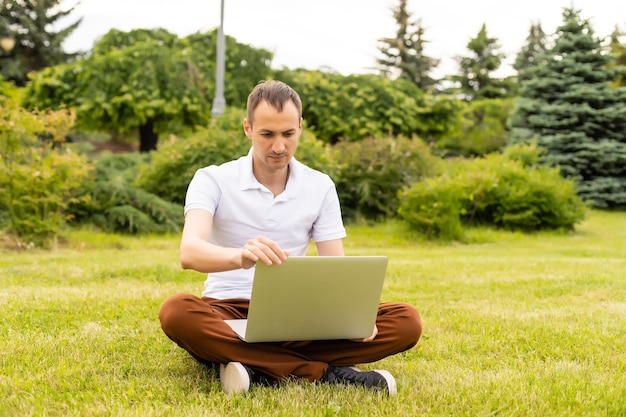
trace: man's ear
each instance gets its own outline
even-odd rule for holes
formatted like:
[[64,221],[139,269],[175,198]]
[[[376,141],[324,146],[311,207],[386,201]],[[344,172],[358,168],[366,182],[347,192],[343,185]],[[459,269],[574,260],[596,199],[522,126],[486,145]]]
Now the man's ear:
[[251,138],[252,130],[252,128],[247,119],[247,118],[243,120],[243,128],[245,133],[248,138]]

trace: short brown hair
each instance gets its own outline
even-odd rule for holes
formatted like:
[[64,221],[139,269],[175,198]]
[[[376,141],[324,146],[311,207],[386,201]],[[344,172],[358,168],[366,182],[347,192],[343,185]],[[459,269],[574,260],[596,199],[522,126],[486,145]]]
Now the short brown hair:
[[268,80],[259,82],[248,96],[247,105],[247,116],[248,122],[251,126],[253,122],[253,114],[255,110],[262,101],[266,101],[270,105],[280,112],[282,112],[284,104],[290,100],[294,103],[301,118],[302,115],[302,105],[300,97],[296,91],[286,84],[277,80]]

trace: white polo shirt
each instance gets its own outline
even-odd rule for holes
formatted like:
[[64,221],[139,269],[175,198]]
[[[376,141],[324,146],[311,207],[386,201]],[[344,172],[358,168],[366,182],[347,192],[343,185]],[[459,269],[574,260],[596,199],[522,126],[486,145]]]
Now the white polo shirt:
[[[252,149],[248,155],[218,166],[213,165],[197,170],[187,190],[184,212],[194,209],[205,209],[213,215],[213,226],[210,236],[210,242],[223,247],[242,248],[249,239],[262,235],[275,241],[293,256],[305,255],[310,241],[322,242],[346,237],[346,233],[342,220],[339,201],[334,183],[329,176],[306,166],[293,158],[289,161],[290,172],[285,191],[274,198],[271,191],[258,182],[252,172]],[[202,295],[214,298],[250,298],[254,272],[252,268],[247,270],[242,269],[208,274]]]

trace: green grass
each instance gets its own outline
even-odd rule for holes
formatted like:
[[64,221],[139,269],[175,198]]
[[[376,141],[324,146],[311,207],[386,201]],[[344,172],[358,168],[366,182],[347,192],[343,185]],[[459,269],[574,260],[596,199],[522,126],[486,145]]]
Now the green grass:
[[399,225],[350,226],[346,246],[349,254],[388,254],[390,261],[383,299],[407,301],[419,307],[424,323],[424,335],[416,348],[362,368],[386,368],[396,376],[399,386],[398,397],[387,398],[371,391],[350,387],[333,387],[290,381],[277,388],[256,387],[244,396],[226,397],[221,391],[215,374],[198,365],[162,334],[156,315],[162,300],[176,292],[200,293],[204,275],[178,268],[178,236],[137,238],[73,231],[62,250],[53,251],[0,252],[0,416],[419,416],[626,416],[626,213],[593,212],[575,233],[547,233],[527,235],[478,229],[469,232],[466,244],[412,241]]

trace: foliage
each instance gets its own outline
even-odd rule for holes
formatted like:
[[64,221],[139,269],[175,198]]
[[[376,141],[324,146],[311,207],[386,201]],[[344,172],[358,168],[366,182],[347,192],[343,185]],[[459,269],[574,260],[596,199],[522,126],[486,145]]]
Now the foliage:
[[459,130],[447,137],[442,138],[435,142],[435,149],[446,155],[480,156],[501,150],[505,145],[508,132],[507,127],[507,121],[514,104],[512,99],[478,99],[470,102],[462,102],[461,120]]
[[619,86],[626,87],[626,42],[624,41],[625,33],[616,26],[615,30],[610,34],[610,52],[615,57],[614,61],[609,63],[608,67],[617,67],[618,75],[613,84],[614,88]]
[[500,98],[511,96],[514,91],[514,87],[511,81],[493,78],[491,74],[501,67],[504,54],[498,52],[500,47],[497,42],[497,39],[488,37],[487,32],[486,25],[483,24],[476,37],[471,39],[466,46],[473,55],[459,58],[460,74],[452,77],[452,80],[460,84],[460,90],[467,100],[479,99]]
[[313,71],[297,71],[284,70],[276,72],[275,78],[290,84],[299,93],[303,100],[303,116],[316,137],[326,143],[334,144],[341,140],[356,141],[369,137],[402,136],[410,137],[417,136],[426,141],[442,136],[454,129],[458,114],[458,106],[457,101],[445,96],[435,96],[424,93],[413,84],[403,79],[391,80],[373,75],[358,75],[344,76]]
[[[273,56],[272,52],[262,48],[257,48],[237,42],[235,38],[225,35],[225,44],[224,97],[228,106],[245,109],[248,95],[252,87],[261,80],[269,79],[272,71],[270,65]],[[214,97],[215,83],[215,73],[217,33],[217,29],[208,32],[189,35],[186,40],[189,44],[191,57],[207,89],[208,97]]]
[[546,35],[539,22],[532,24],[525,44],[517,55],[513,67],[517,71],[518,75],[517,78],[519,83],[525,82],[533,77],[529,72],[529,69],[537,65],[541,65],[545,63],[540,57],[545,57],[545,54],[548,48],[548,41]]
[[62,48],[63,43],[81,23],[82,17],[57,32],[53,28],[58,28],[61,21],[65,20],[74,10],[76,5],[69,8],[61,7],[62,0],[5,0],[0,3],[0,15],[6,18],[16,39],[16,44],[7,63],[3,63],[1,73],[4,78],[14,81],[17,85],[24,86],[28,81],[28,74],[32,71],[36,71],[48,67],[67,62],[74,58],[76,54],[68,54]]
[[399,204],[398,191],[402,188],[419,180],[423,177],[434,173],[437,165],[436,158],[431,155],[430,148],[417,138],[409,139],[403,137],[389,138],[370,138],[357,142],[341,142],[333,146],[332,154],[338,170],[333,176],[335,180],[342,208],[343,218],[377,220],[394,217]]
[[538,145],[546,149],[544,163],[558,165],[563,175],[574,179],[579,183],[579,194],[599,208],[626,208],[626,95],[626,87],[612,88],[611,84],[617,77],[619,69],[607,67],[612,58],[605,53],[600,40],[594,37],[594,33],[588,21],[581,19],[579,10],[565,9],[563,13],[563,23],[558,29],[555,45],[542,59],[546,64],[532,68],[531,73],[532,77],[522,85],[521,97],[509,119],[511,133],[507,143],[527,143],[536,140]]
[[23,94],[23,88],[16,87],[14,83],[6,81],[0,79],[0,97],[4,97],[8,100],[15,103],[19,103]]
[[470,160],[455,160],[448,162],[449,168],[444,175],[427,178],[401,191],[399,214],[412,228],[427,235],[451,239],[460,239],[463,235],[463,225],[488,225],[512,230],[533,231],[548,229],[573,229],[575,224],[584,219],[586,206],[576,193],[575,183],[560,176],[557,168],[526,165],[533,159],[528,155],[535,150],[532,146],[502,154],[494,153],[482,158]]
[[407,0],[399,0],[398,6],[392,10],[397,26],[396,38],[383,38],[378,41],[382,45],[378,48],[383,56],[377,60],[382,74],[389,78],[396,75],[413,83],[424,92],[430,90],[437,81],[430,76],[430,72],[437,67],[440,61],[424,54],[425,45],[427,42],[424,38],[425,30],[420,19],[412,23],[410,14],[407,10]]
[[30,108],[42,108],[66,105],[77,108],[78,127],[88,130],[101,130],[122,133],[134,132],[138,129],[142,132],[140,150],[145,151],[155,147],[160,133],[191,128],[207,121],[208,103],[198,76],[186,55],[184,44],[176,36],[162,29],[149,30],[141,29],[133,30],[127,33],[112,29],[94,45],[93,53],[88,57],[68,65],[52,68],[37,74],[27,89],[24,104]]
[[0,190],[0,209],[8,213],[8,230],[22,242],[39,246],[54,246],[64,226],[69,219],[68,206],[78,200],[74,193],[90,170],[85,158],[73,152],[70,147],[62,146],[67,133],[74,122],[73,114],[64,110],[30,113],[8,99],[0,97]]
[[[25,108],[32,109],[57,109],[62,107],[75,109],[81,103],[80,82],[80,75],[84,71],[82,65],[78,62],[70,64],[61,64],[43,69],[38,72],[31,75],[30,83],[25,87],[23,96],[21,103]],[[81,125],[81,115],[79,110],[77,113],[77,125]]]
[[[61,105],[76,108],[79,127],[85,130],[98,130],[124,134],[140,131],[140,151],[154,150],[158,145],[159,135],[167,133],[186,135],[199,127],[206,126],[210,117],[210,99],[214,94],[215,33],[195,34],[183,39],[163,29],[137,29],[126,32],[113,29],[97,41],[90,55],[71,64],[45,70],[35,75],[27,90],[24,105],[30,108],[56,108]],[[272,55],[267,51],[240,44],[228,37],[226,96],[229,105],[244,106],[250,86],[269,75],[269,62]]]
[[177,232],[181,230],[182,224],[182,213],[179,206],[164,200],[153,194],[134,185],[133,182],[137,176],[141,166],[146,164],[149,160],[149,154],[105,154],[97,159],[95,168],[91,174],[89,180],[83,183],[81,193],[89,197],[70,207],[75,219],[75,224],[92,223],[105,231],[138,234],[170,232]]

